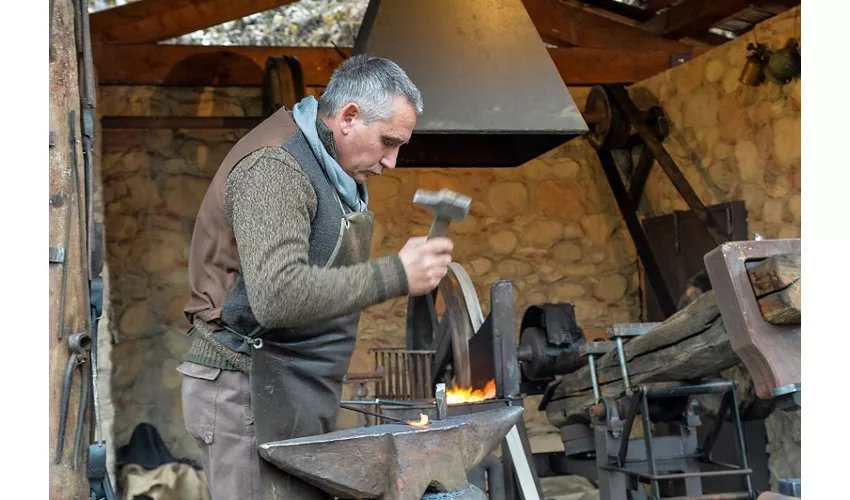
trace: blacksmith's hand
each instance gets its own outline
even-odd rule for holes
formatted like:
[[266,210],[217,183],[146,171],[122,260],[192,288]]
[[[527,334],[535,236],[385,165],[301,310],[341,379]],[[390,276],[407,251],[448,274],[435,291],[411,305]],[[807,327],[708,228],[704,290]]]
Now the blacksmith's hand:
[[399,252],[399,256],[407,276],[409,292],[409,296],[418,296],[426,294],[436,288],[447,272],[447,267],[451,262],[451,252],[454,246],[450,239],[442,237],[428,239],[424,237],[416,237],[410,239]]

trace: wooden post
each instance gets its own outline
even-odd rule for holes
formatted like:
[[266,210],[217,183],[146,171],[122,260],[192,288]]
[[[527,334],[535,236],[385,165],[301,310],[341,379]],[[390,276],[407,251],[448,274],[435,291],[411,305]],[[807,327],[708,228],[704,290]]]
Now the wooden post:
[[[89,488],[87,473],[87,449],[91,439],[89,433],[92,412],[90,403],[85,420],[77,469],[71,467],[81,384],[79,369],[73,374],[65,433],[64,448],[59,464],[55,463],[63,381],[67,362],[70,356],[67,337],[74,333],[89,331],[88,312],[86,234],[81,230],[85,215],[85,193],[83,161],[81,146],[80,98],[75,15],[74,3],[70,0],[53,0],[51,18],[49,77],[50,81],[49,120],[52,145],[49,150],[49,246],[64,249],[64,258],[59,262],[50,262],[49,283],[49,368],[49,465],[50,499],[89,498]],[[86,363],[87,374],[90,378],[90,365]],[[66,276],[63,288],[63,272]],[[76,157],[77,168],[73,168]]]

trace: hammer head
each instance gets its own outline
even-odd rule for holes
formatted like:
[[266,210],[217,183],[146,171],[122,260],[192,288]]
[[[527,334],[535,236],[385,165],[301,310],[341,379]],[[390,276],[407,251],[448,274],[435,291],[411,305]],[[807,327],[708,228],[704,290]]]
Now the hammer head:
[[415,194],[413,203],[429,210],[437,217],[443,219],[449,219],[457,221],[464,221],[467,215],[471,201],[471,197],[446,189],[442,189],[438,192],[423,190],[419,189]]

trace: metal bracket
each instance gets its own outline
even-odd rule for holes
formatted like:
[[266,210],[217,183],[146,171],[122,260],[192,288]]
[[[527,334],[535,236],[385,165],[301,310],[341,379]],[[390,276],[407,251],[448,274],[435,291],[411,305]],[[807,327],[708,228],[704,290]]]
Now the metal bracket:
[[753,379],[757,395],[760,399],[769,400],[777,396],[773,390],[801,383],[800,357],[801,353],[801,325],[773,325],[763,320],[746,267],[746,261],[767,258],[774,255],[801,251],[801,239],[785,239],[780,240],[748,241],[724,243],[704,256],[704,260],[709,278],[716,293],[718,305],[733,350],[740,357]]
[[601,397],[596,370],[596,356],[604,354],[613,351],[617,348],[614,342],[603,342],[589,342],[579,347],[579,356],[588,356],[588,367],[591,377],[592,387],[594,395],[594,403],[598,403]]
[[56,247],[50,246],[49,249],[49,263],[65,263],[65,248],[60,247]]
[[633,324],[615,325],[607,329],[607,333],[608,337],[616,342],[616,348],[617,352],[626,395],[631,396],[632,390],[628,375],[627,362],[624,351],[624,337],[635,337],[643,335],[661,323],[649,323],[647,324]]

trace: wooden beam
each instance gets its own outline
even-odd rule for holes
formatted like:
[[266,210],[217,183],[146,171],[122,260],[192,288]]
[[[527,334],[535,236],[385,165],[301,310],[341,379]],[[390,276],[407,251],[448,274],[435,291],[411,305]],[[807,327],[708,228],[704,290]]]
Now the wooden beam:
[[565,83],[572,86],[601,84],[606,83],[620,83],[629,84],[643,80],[670,68],[672,53],[664,51],[619,50],[576,47],[549,49],[549,53]]
[[92,44],[111,43],[143,43],[163,41],[189,33],[291,3],[296,0],[142,0],[94,13],[90,17]]
[[[732,347],[719,311],[715,292],[711,290],[646,334],[632,339],[625,344],[624,351],[627,360],[630,385],[657,382],[668,382],[714,378],[720,372],[741,362]],[[548,419],[553,426],[560,427],[573,423],[589,421],[588,408],[595,404],[589,367],[585,365],[574,372],[563,376],[556,381],[553,396],[546,408]],[[618,354],[614,351],[598,357],[596,361],[597,378],[601,395],[617,398],[623,395],[625,389],[621,373]]]
[[578,0],[580,3],[607,11],[632,20],[641,21],[646,21],[654,16],[655,11],[648,10],[632,5],[620,2],[616,0]]
[[543,41],[552,41],[559,45],[567,45],[594,48],[633,50],[657,50],[690,55],[690,46],[648,32],[589,12],[580,8],[560,3],[556,0],[522,0]]
[[[146,44],[99,45],[92,49],[100,85],[236,86],[261,86],[265,60],[271,56],[287,54],[294,55],[302,62],[306,86],[325,86],[334,70],[344,58],[335,48],[291,47],[198,46]],[[631,84],[664,71],[670,67],[671,53],[662,51],[619,50],[572,47],[548,50],[565,83],[572,86],[611,83]],[[347,57],[351,49],[341,49]]]
[[650,12],[655,13],[659,10],[667,7],[676,2],[676,0],[647,0],[645,3],[645,9]]
[[142,44],[119,44],[115,45],[102,45],[93,47],[94,61],[100,84],[196,86],[258,86],[262,84],[264,66],[267,59],[272,56],[288,54],[296,56],[301,61],[306,86],[325,86],[335,69],[350,53],[350,49],[341,49],[342,55],[335,48],[312,47],[218,46]]
[[751,4],[753,0],[686,0],[658,14],[640,27],[650,32],[672,39],[678,39],[703,33],[724,20],[745,9]]

